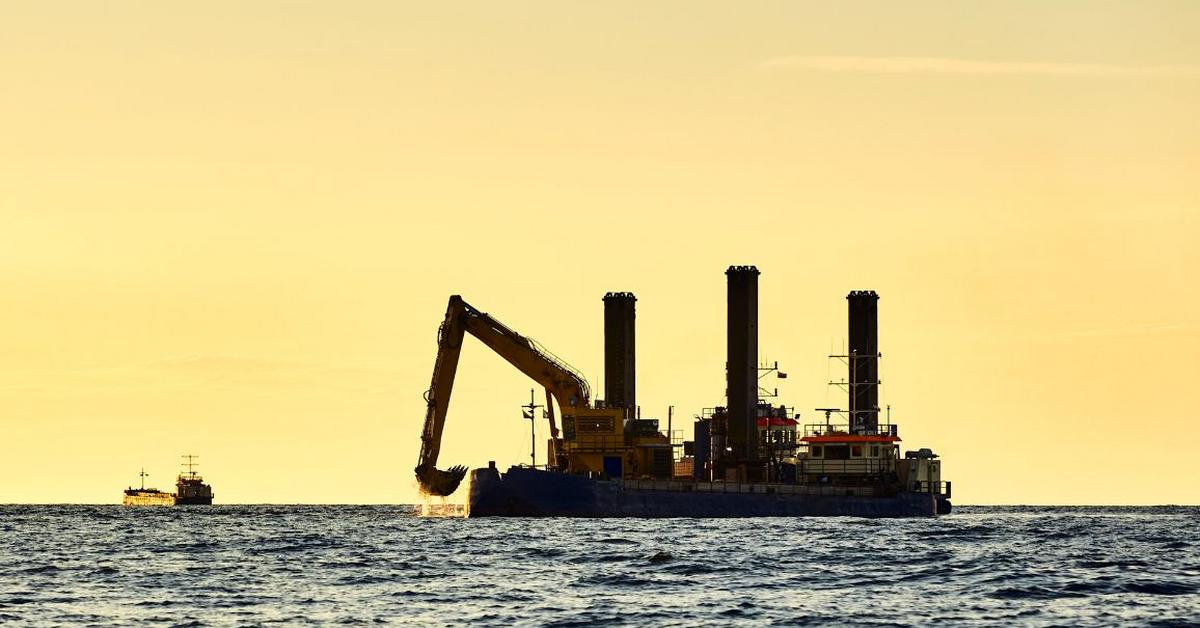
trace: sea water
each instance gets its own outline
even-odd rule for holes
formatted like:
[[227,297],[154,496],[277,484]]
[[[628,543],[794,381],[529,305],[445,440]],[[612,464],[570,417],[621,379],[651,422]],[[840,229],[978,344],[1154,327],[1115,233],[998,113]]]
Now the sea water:
[[599,625],[927,625],[1192,626],[1200,623],[1200,508],[965,507],[938,519],[874,520],[851,518],[679,519],[471,519],[419,516],[418,508],[394,506],[229,506],[160,508],[0,505],[0,625],[58,624],[211,626],[359,624],[584,626]]

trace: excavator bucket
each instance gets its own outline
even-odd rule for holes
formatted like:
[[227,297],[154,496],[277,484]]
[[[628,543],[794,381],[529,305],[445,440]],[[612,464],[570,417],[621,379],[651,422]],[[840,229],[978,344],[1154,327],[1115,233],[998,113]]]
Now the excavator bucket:
[[459,486],[466,474],[467,467],[459,465],[444,471],[431,467],[417,467],[416,476],[422,491],[426,494],[436,496],[447,496],[452,494]]

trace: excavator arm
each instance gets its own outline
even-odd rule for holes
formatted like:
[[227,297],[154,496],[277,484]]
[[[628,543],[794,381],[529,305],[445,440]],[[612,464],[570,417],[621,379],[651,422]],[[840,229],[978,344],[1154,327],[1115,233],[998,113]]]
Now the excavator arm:
[[574,407],[586,407],[589,402],[590,391],[586,382],[579,374],[533,341],[466,303],[459,295],[450,296],[445,319],[439,330],[438,345],[431,385],[425,396],[427,407],[423,429],[421,451],[415,472],[422,490],[427,494],[443,496],[452,494],[466,474],[466,467],[456,466],[444,471],[436,468],[442,436],[462,345],[466,332],[475,337],[546,390],[552,440],[557,444],[560,437],[549,398],[556,400],[565,415]]

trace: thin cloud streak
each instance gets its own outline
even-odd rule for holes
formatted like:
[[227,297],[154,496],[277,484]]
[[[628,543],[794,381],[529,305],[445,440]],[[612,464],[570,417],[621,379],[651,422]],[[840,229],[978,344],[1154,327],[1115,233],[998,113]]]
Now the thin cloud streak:
[[1050,76],[1117,77],[1195,76],[1200,76],[1200,66],[1188,65],[1134,66],[1104,64],[985,61],[937,57],[874,57],[852,56],[784,56],[762,62],[758,67],[766,69],[798,69],[829,72],[888,74],[923,74],[977,76]]
[[233,389],[293,394],[333,391],[374,394],[390,394],[396,392],[399,380],[392,365],[368,363],[329,363],[217,354],[171,356],[147,362],[62,370],[22,371],[25,381],[15,381],[15,375],[0,382],[0,397],[23,395],[60,398],[65,395],[125,394],[129,392]]

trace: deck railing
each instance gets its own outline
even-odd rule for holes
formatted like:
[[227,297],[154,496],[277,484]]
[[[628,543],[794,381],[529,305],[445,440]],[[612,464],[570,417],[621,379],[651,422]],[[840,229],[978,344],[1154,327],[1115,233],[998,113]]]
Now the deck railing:
[[952,490],[951,481],[945,481],[934,482],[926,481],[915,481],[910,489],[916,492],[923,492],[939,494],[947,498],[951,497]]
[[615,452],[622,451],[626,448],[624,436],[614,436],[610,435],[600,436],[585,435],[571,442],[568,446],[571,452],[589,453],[604,452]]
[[898,437],[898,424],[879,423],[874,430],[867,430],[860,428],[853,432],[847,423],[835,424],[821,423],[817,424],[805,424],[804,429],[804,436],[821,436],[847,434]]
[[858,458],[842,459],[800,458],[797,464],[797,474],[870,474],[894,471],[896,459],[890,458]]

